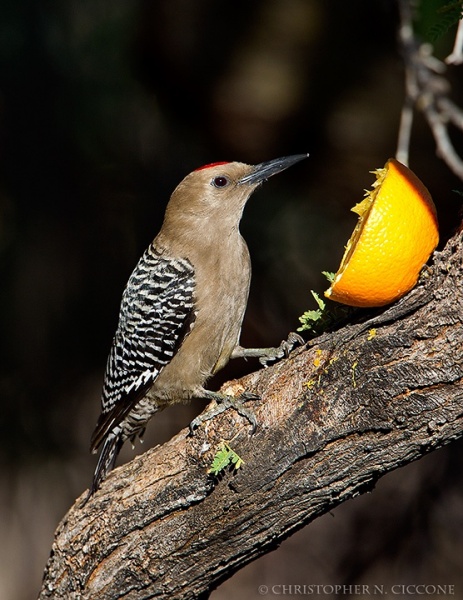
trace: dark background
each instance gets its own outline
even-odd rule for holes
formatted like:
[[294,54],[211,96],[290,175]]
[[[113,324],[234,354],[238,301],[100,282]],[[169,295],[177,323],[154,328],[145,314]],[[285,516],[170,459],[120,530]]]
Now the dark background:
[[[170,0],[150,1],[4,0],[0,8],[0,357],[0,598],[22,600],[36,596],[56,525],[73,502],[90,483],[96,459],[88,453],[89,439],[99,413],[99,398],[106,358],[116,324],[122,288],[142,252],[157,232],[172,188],[192,169],[211,161],[232,160],[255,163],[290,154],[309,152],[311,158],[266,183],[247,206],[241,227],[253,258],[253,283],[242,339],[244,345],[274,345],[298,326],[298,315],[315,305],[309,291],[327,288],[321,270],[336,270],[357,217],[349,211],[375,179],[369,172],[394,155],[403,93],[403,65],[396,46],[397,13],[393,0],[339,2],[335,0]],[[257,585],[292,584],[377,584],[424,583],[456,585],[463,598],[461,563],[463,543],[462,443],[456,443],[382,479],[373,493],[348,502],[287,540],[280,549],[245,568],[213,594],[214,600],[258,597]],[[458,223],[461,198],[453,191],[463,186],[436,156],[434,142],[421,116],[414,123],[410,165],[430,189],[438,208],[443,244]],[[167,440],[201,410],[199,405],[172,408],[151,422],[144,447]],[[257,368],[257,363],[234,361],[212,385]],[[425,34],[442,2],[422,2],[419,29]],[[448,68],[455,102],[463,105],[462,67]],[[436,53],[442,59],[452,49],[455,26],[437,42]],[[120,460],[129,460],[134,454],[128,446]],[[462,137],[453,138],[462,154]]]

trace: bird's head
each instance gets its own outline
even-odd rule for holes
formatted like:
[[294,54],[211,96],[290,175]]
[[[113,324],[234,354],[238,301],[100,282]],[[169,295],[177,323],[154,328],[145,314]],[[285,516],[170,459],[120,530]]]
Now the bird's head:
[[301,154],[277,159],[255,165],[250,165],[238,162],[218,162],[203,166],[186,176],[173,192],[166,210],[166,221],[176,220],[200,227],[206,226],[221,226],[225,228],[238,228],[245,204],[255,189],[265,180],[306,158],[308,154]]

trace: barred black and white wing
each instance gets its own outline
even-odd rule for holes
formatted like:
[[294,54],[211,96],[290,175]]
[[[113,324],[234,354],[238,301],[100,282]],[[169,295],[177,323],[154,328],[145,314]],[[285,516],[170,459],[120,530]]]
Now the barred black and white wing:
[[194,320],[194,293],[195,285],[193,265],[186,259],[170,258],[157,253],[152,244],[145,252],[133,272],[123,293],[118,326],[108,359],[102,394],[102,412],[91,440],[91,448],[94,452],[106,438],[118,438],[111,445],[115,452],[114,460],[123,442],[121,424],[155,381],[163,367],[170,362],[190,329]]

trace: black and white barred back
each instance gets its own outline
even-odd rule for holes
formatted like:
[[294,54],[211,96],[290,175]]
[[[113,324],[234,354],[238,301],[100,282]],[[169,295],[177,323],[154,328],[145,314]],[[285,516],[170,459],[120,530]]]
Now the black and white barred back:
[[93,480],[92,492],[96,490],[109,471],[113,468],[115,460],[124,441],[135,436],[143,431],[149,418],[156,412],[156,407],[143,397],[154,382],[164,366],[170,362],[190,329],[194,318],[194,295],[195,283],[193,266],[187,259],[163,257],[151,244],[141,258],[129,279],[123,294],[120,311],[118,328],[114,337],[107,364],[102,395],[102,411],[91,440],[91,448],[93,452],[104,442]]

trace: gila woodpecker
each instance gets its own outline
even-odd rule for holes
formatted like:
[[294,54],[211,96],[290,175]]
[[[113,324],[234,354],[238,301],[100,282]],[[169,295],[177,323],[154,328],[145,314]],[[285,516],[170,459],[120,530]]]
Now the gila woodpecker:
[[235,399],[204,389],[205,382],[234,357],[258,356],[264,366],[268,360],[280,358],[301,340],[294,333],[276,349],[245,349],[238,344],[248,297],[251,269],[248,248],[239,231],[239,225],[245,204],[255,189],[265,180],[309,156],[302,154],[277,159],[253,166],[237,162],[214,163],[200,168],[187,175],[174,191],[167,206],[161,230],[141,258],[130,277],[123,293],[117,330],[114,336],[107,363],[102,394],[102,411],[91,439],[91,449],[94,453],[102,446],[90,493],[94,493],[112,468],[123,443],[142,435],[150,416],[169,405],[197,398],[216,399],[218,408],[194,420],[191,425],[192,430],[201,422],[231,406],[255,425],[255,418],[243,405],[244,398]]

